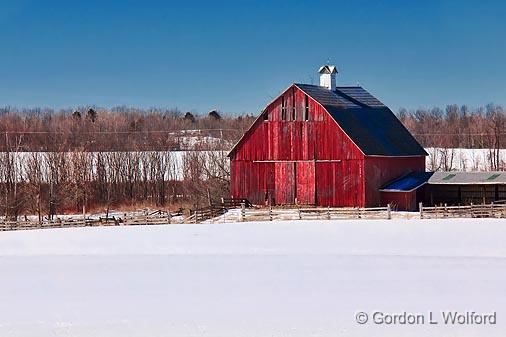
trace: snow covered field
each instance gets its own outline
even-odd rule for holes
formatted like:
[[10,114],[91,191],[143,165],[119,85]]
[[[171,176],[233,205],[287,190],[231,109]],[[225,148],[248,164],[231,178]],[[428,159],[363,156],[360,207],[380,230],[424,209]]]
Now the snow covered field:
[[[75,228],[0,233],[0,336],[211,336],[215,337],[266,336],[459,336],[505,336],[506,329],[506,221],[497,219],[456,219],[452,220],[402,220],[310,221],[121,227]],[[355,313],[363,311],[371,317],[374,312],[427,314],[430,310],[438,320],[441,310],[484,313],[497,312],[497,325],[450,325],[385,325],[368,322],[362,325],[356,323]]]
[[[491,171],[492,169],[490,158],[492,150],[486,149],[474,149],[452,148],[445,149],[439,148],[426,148],[427,153],[429,154],[426,158],[426,167],[428,171],[449,171],[453,170],[470,171]],[[162,152],[166,155],[163,160],[167,165],[167,170],[164,177],[169,180],[183,180],[185,167],[184,165],[185,159],[197,154],[201,155],[201,160],[211,163],[219,158],[223,158],[226,163],[228,163],[226,156],[229,151],[169,151],[167,152]],[[48,165],[47,160],[48,153],[44,152],[35,153],[31,152],[19,152],[12,154],[15,165],[16,174],[19,180],[26,180],[27,176],[26,168],[30,158],[38,153],[43,169],[43,180],[47,180],[46,174]],[[139,152],[134,151],[128,153],[132,155],[134,162],[140,158],[147,157],[154,152],[149,151]],[[91,170],[95,172],[98,153],[89,151]],[[504,167],[506,160],[506,149],[499,150],[499,157],[500,167]],[[101,154],[111,160],[115,157],[126,152],[106,152]],[[74,154],[70,152],[65,154],[69,158]],[[142,170],[142,160],[139,169]],[[108,160],[105,160],[107,166]]]
[[[463,171],[494,171],[493,167],[491,164],[491,160],[495,155],[494,150],[488,149],[476,149],[454,148],[425,148],[425,149],[429,155],[426,158],[426,167],[428,171],[450,171],[454,170]],[[500,167],[505,167],[506,163],[506,149],[501,149],[499,152],[499,159]]]

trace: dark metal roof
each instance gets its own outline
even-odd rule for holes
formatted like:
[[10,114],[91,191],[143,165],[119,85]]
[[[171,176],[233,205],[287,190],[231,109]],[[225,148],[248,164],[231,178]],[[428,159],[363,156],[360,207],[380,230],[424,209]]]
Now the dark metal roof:
[[413,172],[409,174],[394,181],[389,183],[380,189],[380,191],[389,192],[409,192],[414,190],[427,183],[430,178],[435,172]]
[[338,95],[338,93],[319,86],[314,85],[296,84],[303,91],[324,106],[329,105],[336,106],[342,108],[357,108],[361,106],[359,105],[341,95]]
[[360,87],[338,87],[336,91],[342,96],[347,97],[369,107],[385,107],[385,105],[367,91]]
[[302,84],[295,84],[302,90],[322,105],[331,115],[343,130],[361,150],[366,155],[393,156],[427,156],[426,152],[416,140],[389,109],[364,89],[360,87],[339,87],[333,92],[321,86]]

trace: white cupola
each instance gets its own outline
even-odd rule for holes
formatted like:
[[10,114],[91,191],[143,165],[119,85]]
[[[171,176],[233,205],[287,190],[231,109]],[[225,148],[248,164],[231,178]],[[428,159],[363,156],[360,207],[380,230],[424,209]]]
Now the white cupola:
[[320,77],[320,86],[324,87],[332,91],[336,90],[336,76],[338,72],[336,66],[333,66],[328,65],[320,67],[319,71]]

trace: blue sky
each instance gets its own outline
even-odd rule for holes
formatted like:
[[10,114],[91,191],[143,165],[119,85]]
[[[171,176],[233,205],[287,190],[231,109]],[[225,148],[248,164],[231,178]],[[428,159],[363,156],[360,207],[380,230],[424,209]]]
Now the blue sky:
[[78,105],[157,107],[176,107],[184,111],[205,112],[213,108],[232,113],[257,112],[292,82],[317,83],[317,68],[328,60],[339,67],[338,85],[362,85],[396,111],[401,107],[414,108],[455,103],[477,106],[489,103],[506,104],[506,6],[503,1],[295,1],[129,1],[64,1],[0,0],[0,106],[70,108]]

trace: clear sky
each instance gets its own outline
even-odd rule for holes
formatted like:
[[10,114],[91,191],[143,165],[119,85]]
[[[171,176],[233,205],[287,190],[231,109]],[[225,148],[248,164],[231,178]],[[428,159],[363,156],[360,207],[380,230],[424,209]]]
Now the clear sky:
[[455,103],[473,106],[506,103],[506,5],[504,1],[438,1],[434,0],[414,1],[214,1],[100,1],[0,0],[0,106],[70,108],[79,105],[157,107],[171,107],[203,113],[213,108],[232,113],[257,112],[292,82],[318,83],[317,68],[328,60],[339,67],[338,85],[362,85],[395,111],[400,107],[414,108]]

